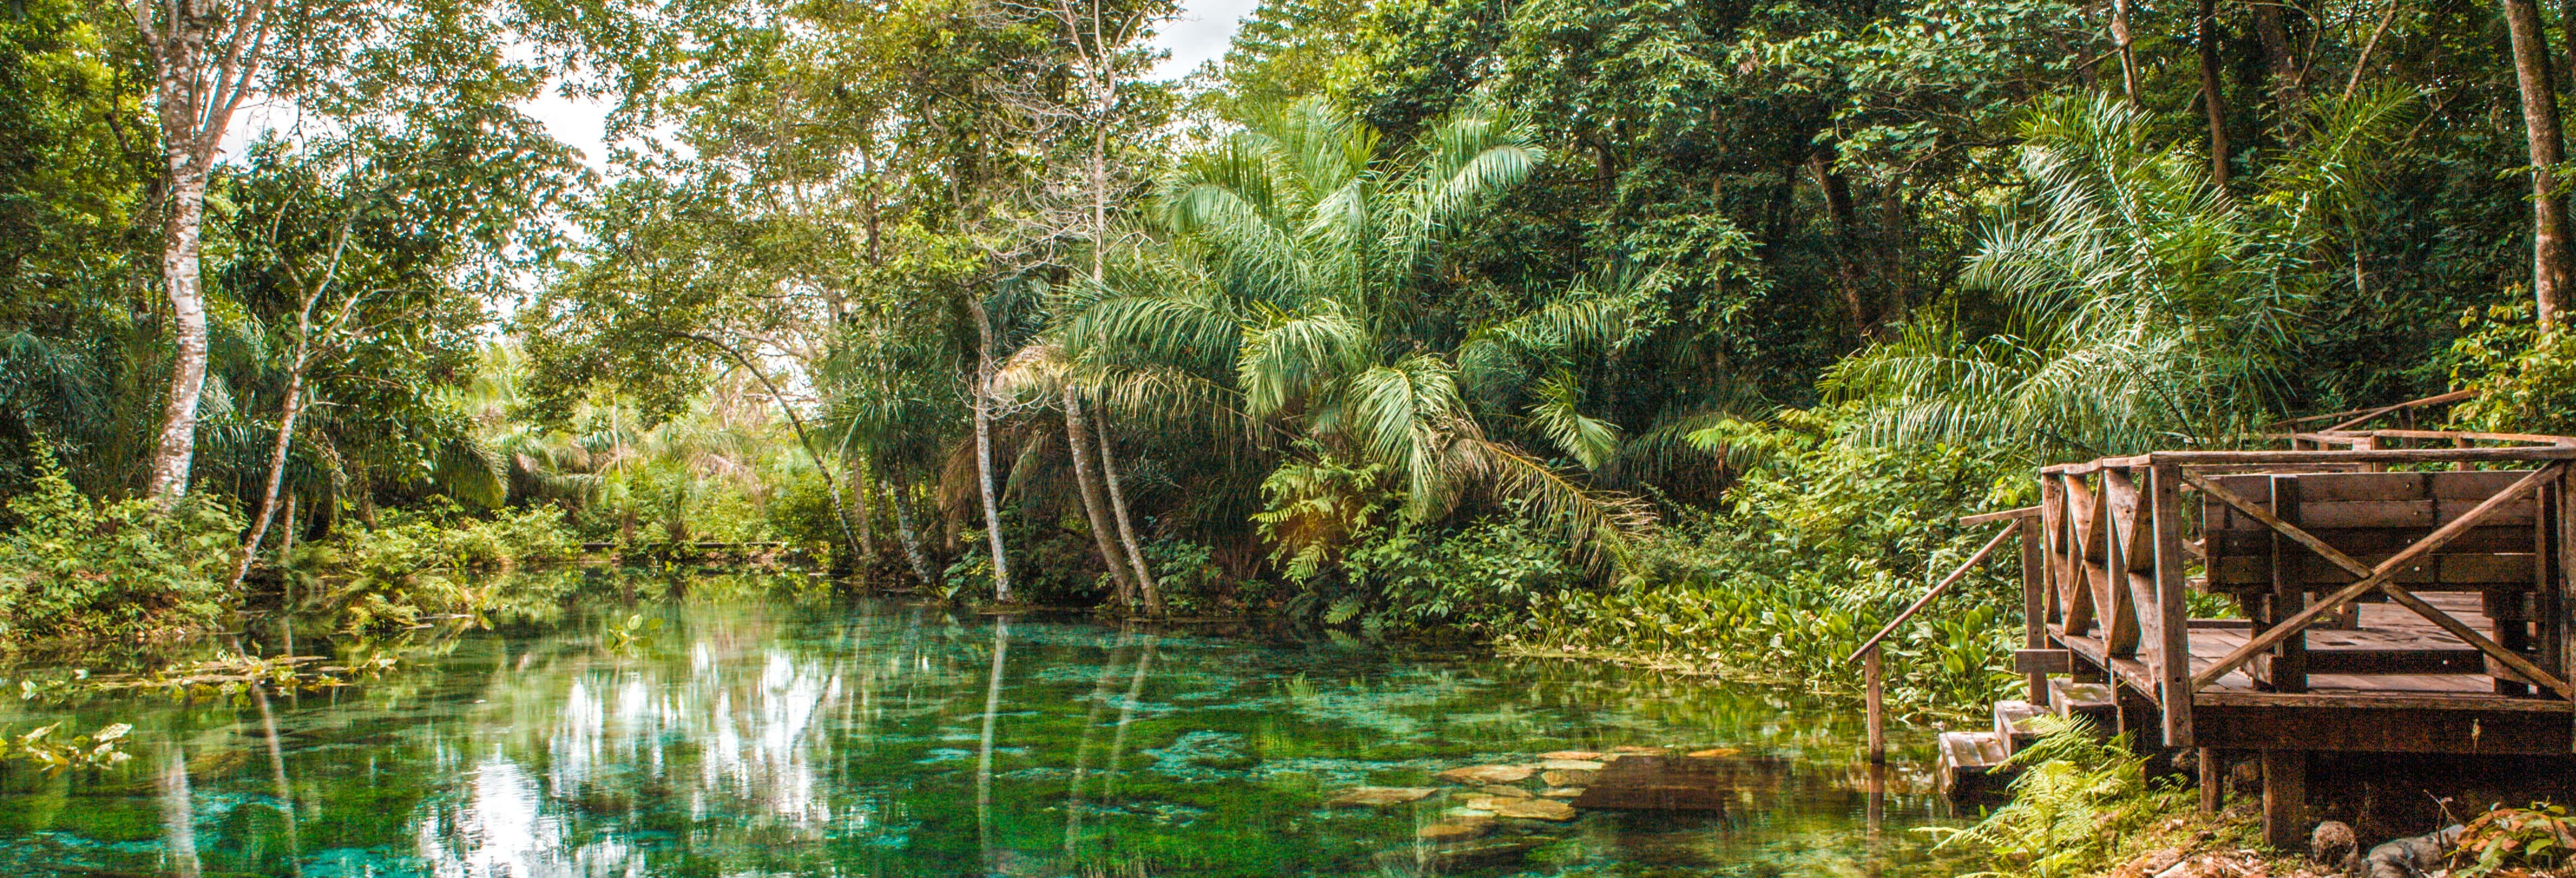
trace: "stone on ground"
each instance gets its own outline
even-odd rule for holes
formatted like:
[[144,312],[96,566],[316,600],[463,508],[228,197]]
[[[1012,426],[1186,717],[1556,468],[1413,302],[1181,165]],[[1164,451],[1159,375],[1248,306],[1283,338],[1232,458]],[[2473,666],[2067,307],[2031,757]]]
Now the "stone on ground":
[[1416,787],[1373,787],[1363,786],[1342,791],[1326,802],[1326,806],[1335,808],[1368,807],[1382,808],[1417,801],[1438,792],[1438,788]]
[[1536,772],[1535,767],[1524,765],[1485,765],[1448,769],[1435,775],[1442,781],[1467,786],[1479,786],[1518,783],[1526,780]]
[[1581,751],[1569,750],[1567,751],[1557,751],[1541,754],[1540,758],[1550,760],[1562,759],[1567,760],[1579,760],[1596,761],[1603,757],[1601,753],[1594,751]]
[[1585,787],[1575,786],[1555,786],[1542,791],[1539,795],[1546,798],[1555,799],[1572,799],[1580,797],[1585,791]]
[[1477,791],[1483,794],[1503,798],[1527,798],[1533,795],[1530,791],[1519,787],[1512,786],[1492,785],[1483,787]]
[[1491,831],[1493,824],[1492,818],[1478,817],[1454,819],[1421,827],[1416,832],[1417,839],[1428,842],[1441,843],[1464,841],[1482,837]]
[[1712,748],[1691,752],[1685,755],[1694,758],[1723,758],[1739,755],[1742,751],[1738,748]]
[[1551,787],[1580,787],[1592,783],[1597,774],[1597,771],[1581,770],[1549,770],[1541,773],[1542,781]]
[[1510,798],[1478,796],[1468,798],[1467,807],[1491,812],[1496,817],[1558,821],[1572,820],[1576,815],[1576,809],[1565,801],[1543,798]]
[[1542,770],[1597,771],[1605,767],[1604,763],[1592,760],[1548,759],[1539,765]]

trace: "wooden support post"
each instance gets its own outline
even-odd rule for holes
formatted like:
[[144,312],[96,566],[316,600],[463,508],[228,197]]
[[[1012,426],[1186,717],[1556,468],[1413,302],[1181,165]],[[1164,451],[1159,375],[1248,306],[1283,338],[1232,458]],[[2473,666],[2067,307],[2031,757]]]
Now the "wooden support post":
[[[2271,567],[2272,587],[2263,622],[2268,627],[2294,617],[2306,608],[2307,595],[2297,571],[2307,552],[2305,548],[2281,533],[2272,532]],[[2258,676],[2276,691],[2290,693],[2307,692],[2304,632],[2293,632],[2279,642],[2269,657],[2268,673]],[[2269,479],[2272,498],[2271,511],[2278,520],[2295,524],[2300,519],[2301,493],[2297,476],[2277,475]]]
[[2265,843],[2277,849],[2294,850],[2306,843],[2307,828],[2305,821],[2306,752],[2293,750],[2262,750],[2261,755],[2261,770],[2263,785],[2263,830]]
[[2224,788],[2227,779],[2225,766],[2216,749],[2201,746],[2197,751],[2197,783],[2199,795],[2199,811],[2203,816],[2215,815],[2222,804]]
[[1872,765],[1883,765],[1886,761],[1886,748],[1884,730],[1882,648],[1873,644],[1864,655],[1865,699],[1865,716],[1868,762]]
[[[2046,576],[2045,551],[2040,518],[2030,517],[2018,521],[2023,587],[2024,639],[2025,649],[2045,649],[2049,647],[2046,628],[2049,585]],[[2047,704],[2046,674],[2037,670],[2025,674],[2026,698],[2031,704],[2043,706]]]
[[[2553,485],[2557,502],[2550,507],[2555,514],[2555,565],[2557,577],[2554,591],[2559,595],[2562,612],[2553,616],[2554,635],[2559,641],[2562,660],[2567,666],[2576,666],[2576,625],[2566,618],[2565,609],[2576,609],[2576,501],[2576,476],[2576,471],[2563,471]],[[2571,727],[2571,750],[2576,750],[2576,727]],[[2576,713],[2571,713],[2571,721],[2576,723]]]
[[2163,465],[2151,468],[2147,512],[2152,517],[2153,561],[2158,636],[2156,681],[2164,744],[2169,747],[2191,747],[2194,742],[2193,712],[2194,690],[2190,683],[2191,673],[2186,568],[2190,560],[2184,549],[2186,514],[2180,493],[2181,481],[2178,467]]

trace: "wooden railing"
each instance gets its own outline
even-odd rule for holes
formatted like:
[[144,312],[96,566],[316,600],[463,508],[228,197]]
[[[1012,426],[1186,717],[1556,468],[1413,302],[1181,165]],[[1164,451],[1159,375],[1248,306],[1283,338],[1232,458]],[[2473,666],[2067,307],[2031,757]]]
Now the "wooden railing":
[[2023,531],[2021,523],[2038,512],[2032,508],[1967,517],[1960,520],[1965,526],[2009,519],[2014,522],[2000,531],[1964,562],[1904,609],[1869,638],[1841,663],[1847,665],[1854,661],[1863,661],[1866,730],[1869,761],[1874,765],[1885,763],[1883,676],[1880,646],[1884,640],[1983,561],[2005,542]]
[[[2576,693],[2561,677],[2565,661],[2534,662],[2522,653],[2534,644],[2501,644],[2418,597],[2398,580],[2402,573],[2421,577],[2427,557],[2510,509],[2525,530],[2526,550],[2539,576],[2555,576],[2541,557],[2564,564],[2565,552],[2550,543],[2576,528],[2542,519],[2541,508],[2564,517],[2576,440],[2547,436],[2376,431],[2306,434],[2348,450],[2172,451],[2045,467],[2041,472],[2040,539],[2046,564],[2025,592],[2045,635],[2098,658],[2115,683],[2150,694],[2160,709],[2163,740],[2167,746],[2191,746],[2194,694],[2269,651],[2300,638],[2310,625],[2373,592],[2417,614],[2511,673],[2505,674],[2574,700]],[[2205,667],[2193,668],[2186,595],[2193,566],[2210,567],[2203,579],[2266,595],[2248,641]],[[2364,564],[2299,523],[2296,489],[2301,476],[2338,478],[2356,490],[2411,485],[2426,496],[2348,497],[2308,510],[2309,519],[2353,518],[2328,525],[2397,542],[2377,564]],[[2398,465],[2535,464],[2533,471],[2483,475],[2435,473],[2416,480],[2397,473],[2353,479],[2331,473],[2370,473]],[[2208,559],[2222,554],[2255,562],[2266,584],[2240,583]],[[2313,555],[2354,578],[2339,586],[2318,585],[2302,572]],[[2441,440],[2454,448],[2373,448],[2379,438]],[[2205,515],[2195,516],[2182,500],[2186,489],[2203,494]],[[2450,501],[2437,501],[2431,475],[2455,482]],[[2524,443],[2511,447],[2456,447],[2460,440]],[[2248,528],[2277,536],[2258,553]],[[2262,500],[2251,499],[2227,483],[2262,486]],[[2505,528],[2485,527],[2482,539],[2510,538]],[[2568,637],[2562,619],[2546,639]],[[2468,510],[2441,508],[2441,503],[2474,503]],[[2548,656],[2562,656],[2572,645],[2549,647]],[[2223,516],[2233,530],[2214,530]],[[2546,489],[2549,502],[2532,499]]]

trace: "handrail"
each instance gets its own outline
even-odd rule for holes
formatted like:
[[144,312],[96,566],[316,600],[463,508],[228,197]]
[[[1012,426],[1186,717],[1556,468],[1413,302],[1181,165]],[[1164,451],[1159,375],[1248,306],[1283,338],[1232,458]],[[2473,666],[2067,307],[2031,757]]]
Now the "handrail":
[[2358,409],[2310,416],[2274,422],[2268,425],[2266,429],[2288,427],[2313,421],[2330,420],[2358,415],[2319,432],[2325,432],[2352,426],[2395,411],[2418,406],[2431,405],[2462,401],[2480,395],[2478,390],[2471,389],[2450,392],[2372,409]]
[[2017,519],[2009,523],[1995,536],[1958,568],[1910,605],[1841,663],[1848,664],[1859,659],[1865,654],[1876,648],[1882,641],[1927,604],[1964,576],[2003,543],[2017,533],[2020,524]]

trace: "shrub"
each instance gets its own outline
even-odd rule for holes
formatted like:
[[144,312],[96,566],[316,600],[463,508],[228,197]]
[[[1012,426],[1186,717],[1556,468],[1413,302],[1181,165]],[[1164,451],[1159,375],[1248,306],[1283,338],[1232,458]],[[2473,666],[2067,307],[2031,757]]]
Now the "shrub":
[[2453,413],[2454,426],[2484,431],[2576,434],[2576,341],[2570,341],[2566,331],[2543,332],[2536,327],[2529,301],[2465,313],[2461,323],[2468,333],[2453,343],[2453,385],[2480,391],[2480,396],[2457,405]]
[[242,526],[237,518],[209,500],[192,497],[165,511],[151,500],[99,501],[81,495],[66,478],[59,464],[46,457],[28,488],[7,506],[15,524],[0,540],[0,640],[91,637],[135,638],[209,626],[228,605],[227,585]]
[[[1746,469],[1719,511],[1679,511],[1664,532],[1642,541],[1617,586],[1602,590],[1566,590],[1534,596],[1533,621],[1515,635],[1532,644],[1682,663],[1722,671],[1823,683],[1855,681],[1858,671],[1841,663],[1866,638],[1990,536],[1992,525],[1969,532],[1954,522],[1963,512],[2019,505],[2030,487],[2024,470],[2003,443],[1885,448],[1844,441],[1841,411],[1788,411],[1769,423],[1728,422],[1695,438]],[[1983,703],[2016,680],[2006,668],[2018,633],[2019,577],[2009,563],[1990,561],[1890,638],[1886,645],[1891,698],[1900,703],[1959,705]]]

